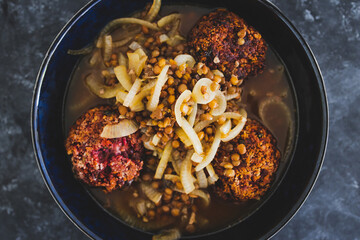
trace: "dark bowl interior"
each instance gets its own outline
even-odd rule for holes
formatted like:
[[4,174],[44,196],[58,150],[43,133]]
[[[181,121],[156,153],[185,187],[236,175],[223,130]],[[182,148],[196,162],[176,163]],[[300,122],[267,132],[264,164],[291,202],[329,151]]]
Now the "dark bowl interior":
[[[247,218],[234,226],[221,232],[196,238],[197,239],[231,239],[235,236],[239,236],[243,239],[251,239],[268,238],[277,232],[298,210],[311,190],[321,167],[325,151],[328,131],[328,116],[326,96],[323,82],[320,71],[310,49],[304,40],[296,30],[277,8],[267,1],[255,0],[229,1],[201,1],[182,1],[183,4],[200,4],[211,8],[216,7],[224,7],[236,13],[257,29],[277,52],[284,62],[291,77],[298,106],[298,131],[296,144],[291,163],[281,182],[264,203]],[[151,239],[150,234],[135,230],[122,223],[102,209],[92,198],[83,186],[73,178],[70,164],[67,160],[64,144],[64,135],[62,130],[63,118],[63,106],[66,88],[72,72],[79,58],[66,54],[67,50],[80,48],[88,44],[95,38],[102,27],[112,19],[128,15],[143,8],[148,1],[143,0],[129,1],[110,0],[104,1],[97,0],[89,3],[73,17],[59,34],[50,48],[41,67],[34,92],[32,111],[32,132],[34,149],[41,172],[50,191],[56,201],[70,220],[89,236],[98,239]],[[169,0],[163,4],[182,4],[177,1]]]

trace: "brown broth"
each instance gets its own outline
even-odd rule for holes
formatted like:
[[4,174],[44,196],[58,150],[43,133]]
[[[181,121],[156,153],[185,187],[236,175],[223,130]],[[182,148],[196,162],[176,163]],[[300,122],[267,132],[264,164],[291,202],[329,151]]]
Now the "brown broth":
[[[289,84],[290,80],[284,66],[273,50],[269,47],[267,54],[266,67],[263,73],[255,77],[246,80],[244,84],[244,90],[242,96],[242,105],[244,105],[250,117],[260,119],[257,108],[260,102],[270,96],[280,96],[282,100],[290,110],[290,121],[286,121],[286,115],[283,109],[275,105],[268,108],[265,114],[267,118],[267,125],[278,141],[278,146],[282,154],[280,167],[277,173],[277,181],[281,175],[288,161],[287,157],[292,149],[294,136],[295,108],[293,92]],[[143,230],[153,232],[157,232],[162,229],[167,229],[178,226],[178,222],[170,217],[147,223],[143,223],[141,219],[137,218],[135,211],[129,205],[133,198],[133,191],[138,188],[138,183],[133,183],[131,186],[105,194],[101,189],[95,188],[89,188],[90,192],[97,201],[109,212],[114,216],[134,227]],[[208,223],[196,229],[195,234],[199,234],[216,231],[230,226],[239,221],[243,220],[260,206],[266,196],[262,200],[258,201],[253,200],[239,203],[236,204],[222,200],[211,194],[211,203],[207,208],[203,207],[201,201],[195,203],[200,210],[198,213],[203,219],[207,219]],[[88,90],[83,80],[86,75],[90,73],[89,56],[82,58],[73,74],[68,90],[64,110],[64,128],[67,134],[68,130],[80,115],[89,109],[98,105],[112,102],[109,100],[103,100],[97,97]],[[201,16],[211,11],[211,9],[189,6],[163,6],[161,14],[164,15],[176,11],[183,14],[181,31],[184,35],[188,32]],[[95,67],[99,68],[98,75],[104,67],[99,64]]]

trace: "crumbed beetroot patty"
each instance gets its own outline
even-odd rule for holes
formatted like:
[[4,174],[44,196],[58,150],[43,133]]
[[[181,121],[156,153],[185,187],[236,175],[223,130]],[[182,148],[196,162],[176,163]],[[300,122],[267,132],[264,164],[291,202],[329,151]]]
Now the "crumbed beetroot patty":
[[91,109],[81,116],[71,128],[66,143],[67,154],[72,155],[71,159],[75,176],[90,186],[100,187],[104,187],[109,191],[119,188],[135,179],[139,174],[140,170],[142,169],[143,163],[141,159],[143,154],[143,145],[139,138],[139,132],[126,137],[111,139],[107,139],[99,137],[105,125],[118,123],[119,119],[117,110],[109,106],[102,106]]
[[[280,153],[276,146],[276,140],[272,135],[262,124],[257,121],[252,119],[248,119],[243,129],[239,135],[228,143],[222,143],[220,146],[213,162],[216,173],[219,175],[219,179],[216,183],[214,189],[217,195],[224,199],[237,200],[258,199],[265,194],[269,188],[279,164],[280,157]],[[236,174],[232,177],[228,177],[224,174],[226,169],[220,165],[232,156],[229,153],[230,148],[232,149],[231,154],[236,153],[240,155],[240,165],[232,167]],[[244,144],[246,148],[246,153],[240,154],[237,148],[238,144]]]
[[260,33],[255,30],[252,26],[247,25],[244,20],[232,12],[223,9],[219,9],[201,18],[188,35],[188,44],[192,53],[198,61],[204,62],[208,66],[213,69],[218,69],[223,72],[228,76],[234,75],[240,78],[244,78],[255,75],[262,71],[264,65],[267,46]]

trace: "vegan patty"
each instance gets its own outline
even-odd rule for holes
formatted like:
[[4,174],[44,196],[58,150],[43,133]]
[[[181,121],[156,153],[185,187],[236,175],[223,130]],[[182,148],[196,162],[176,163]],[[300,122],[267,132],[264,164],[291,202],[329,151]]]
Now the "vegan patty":
[[[248,119],[243,129],[239,135],[228,143],[222,143],[213,161],[215,170],[219,177],[214,188],[215,193],[223,199],[232,200],[236,200],[259,199],[269,188],[279,164],[280,157],[280,153],[276,146],[276,140],[272,135],[262,124],[257,121],[252,119]],[[229,165],[224,165],[229,162],[234,168],[228,168]],[[232,155],[229,155],[230,148],[234,149]]]
[[139,131],[126,137],[108,139],[99,137],[105,125],[110,124],[115,124],[119,122],[119,114],[116,109],[109,106],[99,106],[91,109],[81,116],[71,128],[66,143],[67,154],[72,155],[71,160],[75,176],[88,185],[96,187],[105,187],[107,191],[111,191],[131,182],[138,176],[143,165],[142,157],[143,151],[143,146],[139,136]]
[[191,49],[192,55],[196,57],[198,61],[203,62],[213,69],[217,69],[225,73],[227,77],[234,75],[241,79],[258,74],[263,69],[267,47],[265,42],[260,33],[256,31],[253,27],[248,25],[244,20],[235,14],[224,9],[219,9],[204,16],[203,16],[191,31],[188,36],[188,45]]

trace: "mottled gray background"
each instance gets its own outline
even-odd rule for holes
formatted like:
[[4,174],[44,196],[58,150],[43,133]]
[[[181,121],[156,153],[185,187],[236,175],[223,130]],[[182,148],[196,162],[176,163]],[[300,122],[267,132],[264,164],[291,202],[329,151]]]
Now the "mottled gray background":
[[[360,175],[360,128],[359,124],[360,116],[360,1],[334,0],[272,0],[298,28],[308,42],[318,61],[323,73],[328,95],[330,111],[330,137],[325,161],[319,178],[308,200],[288,225],[277,234],[273,239],[360,239],[360,191],[359,187]],[[85,0],[0,0],[0,116],[0,239],[87,239],[84,235],[67,219],[52,199],[41,177],[34,158],[31,142],[29,121],[32,92],[37,73],[45,53],[51,42],[62,27],[80,7],[88,2]]]

